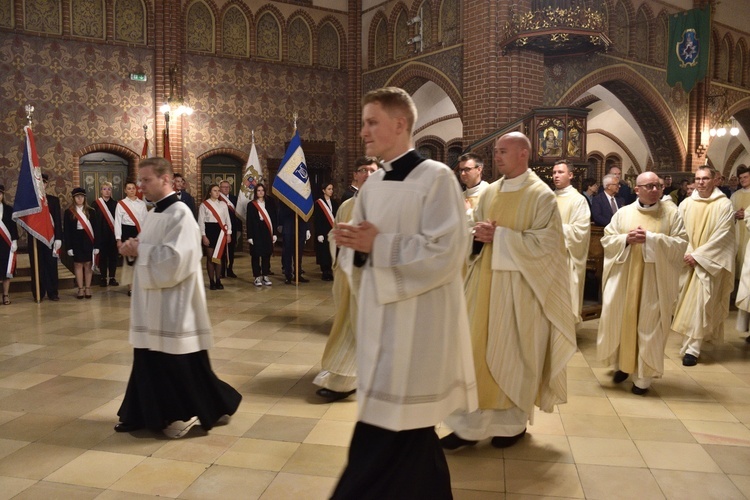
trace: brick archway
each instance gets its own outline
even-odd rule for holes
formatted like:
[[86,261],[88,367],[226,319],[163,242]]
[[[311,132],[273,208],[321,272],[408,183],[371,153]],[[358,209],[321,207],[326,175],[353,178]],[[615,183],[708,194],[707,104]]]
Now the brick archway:
[[672,114],[661,96],[647,79],[626,65],[619,64],[599,69],[583,77],[566,92],[558,102],[556,106],[569,106],[580,99],[581,95],[596,85],[601,85],[618,97],[633,115],[645,138],[655,164],[664,169],[671,170],[683,170],[687,160],[686,147]]
[[456,108],[461,117],[463,114],[463,103],[460,92],[446,76],[431,66],[421,63],[412,62],[401,68],[388,79],[384,86],[394,86],[404,88],[412,94],[411,89],[406,86],[415,79],[422,82],[430,81],[434,83],[446,93]]
[[80,171],[79,166],[81,157],[89,153],[102,152],[111,153],[125,158],[128,162],[128,178],[133,179],[137,176],[136,173],[140,159],[140,155],[134,151],[122,145],[110,143],[97,143],[84,147],[73,153],[72,158],[73,185],[76,186],[80,185]]

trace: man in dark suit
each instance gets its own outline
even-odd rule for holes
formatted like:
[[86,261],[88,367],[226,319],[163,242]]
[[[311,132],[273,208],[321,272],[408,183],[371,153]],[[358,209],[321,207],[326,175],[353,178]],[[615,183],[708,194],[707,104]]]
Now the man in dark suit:
[[[186,185],[186,182],[181,174],[175,173],[174,175],[173,186],[177,196],[179,200],[185,203],[190,209],[197,221],[197,215],[195,202],[194,197],[189,194],[185,189]],[[154,202],[158,200],[148,200]]]
[[600,226],[607,226],[615,212],[624,205],[623,199],[618,196],[618,191],[622,188],[616,176],[607,174],[602,180],[602,184],[603,190],[593,198],[591,210],[593,223]]
[[[290,208],[284,202],[279,203],[278,216],[279,223],[282,229],[283,240],[282,261],[282,265],[285,276],[285,284],[295,284],[295,273],[301,270],[301,263],[302,255],[305,243],[310,237],[310,232],[308,227],[308,223],[301,218]],[[299,218],[298,229],[298,258],[295,262],[295,217]],[[300,272],[298,276],[298,281],[302,283],[306,283],[310,281],[303,277]]]
[[220,190],[220,200],[227,203],[232,229],[232,240],[227,246],[227,251],[224,255],[222,269],[222,277],[236,278],[237,276],[233,271],[233,267],[236,247],[242,240],[242,230],[243,224],[237,215],[236,211],[237,201],[237,196],[230,193],[231,186],[229,182],[225,180],[220,182],[219,186]]
[[[63,234],[62,215],[60,201],[57,196],[47,194],[46,198],[50,214],[52,218],[54,229],[54,242],[52,250],[39,240],[32,238],[34,248],[30,248],[30,257],[32,288],[32,294],[36,302],[41,302],[45,296],[54,301],[59,301],[58,282],[58,265],[59,251],[62,244]],[[36,252],[39,265],[39,297],[36,297],[36,272],[33,252]],[[50,177],[46,174],[42,174],[45,189],[48,184]]]
[[371,169],[368,169],[369,166],[374,164],[376,169],[379,166],[378,161],[376,158],[364,156],[357,159],[355,163],[355,171],[354,171],[352,184],[346,189],[341,198],[341,204],[348,199],[353,197],[358,193],[359,188],[370,174]]

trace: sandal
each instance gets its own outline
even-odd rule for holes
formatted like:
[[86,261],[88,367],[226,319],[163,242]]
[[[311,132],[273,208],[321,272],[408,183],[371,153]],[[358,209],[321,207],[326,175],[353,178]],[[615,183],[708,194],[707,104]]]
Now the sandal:
[[2,297],[2,304],[5,305],[10,305],[11,303],[11,302],[8,295],[3,294]]
[[79,299],[79,300],[84,298],[84,288],[80,287],[79,286],[78,291],[76,298]]
[[89,287],[85,287],[86,292],[84,296],[87,299],[91,299],[92,297],[91,292],[91,288]]

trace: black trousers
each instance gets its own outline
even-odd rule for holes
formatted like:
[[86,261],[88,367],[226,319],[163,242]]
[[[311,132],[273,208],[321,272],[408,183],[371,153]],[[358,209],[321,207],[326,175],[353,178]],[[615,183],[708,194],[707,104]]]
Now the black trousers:
[[111,239],[108,238],[103,240],[100,244],[99,263],[100,274],[102,278],[115,278],[115,276],[118,260],[118,253],[116,243],[113,235]]
[[[53,254],[52,250],[35,238],[30,237],[33,242],[33,246],[29,250],[29,256],[31,268],[32,294],[35,300],[40,300],[46,296],[52,298],[58,296],[58,260]],[[38,271],[39,275],[40,297],[36,298],[36,284],[34,260],[34,252],[37,251],[37,258],[39,263],[39,267]]]
[[351,442],[347,465],[332,496],[333,500],[366,500],[395,499],[412,500],[419,499],[440,500],[452,498],[449,470],[445,456],[433,427],[399,431],[392,431],[361,422],[357,422]]
[[237,229],[233,227],[232,237],[232,241],[227,246],[227,250],[224,255],[222,259],[222,267],[223,271],[222,274],[225,275],[227,270],[233,271],[233,267],[235,256],[235,252],[237,247],[240,243],[242,236],[242,232],[241,227],[239,224]]
[[261,256],[253,254],[251,254],[251,261],[253,276],[255,278],[262,276],[268,276],[270,273],[270,255],[265,255]]

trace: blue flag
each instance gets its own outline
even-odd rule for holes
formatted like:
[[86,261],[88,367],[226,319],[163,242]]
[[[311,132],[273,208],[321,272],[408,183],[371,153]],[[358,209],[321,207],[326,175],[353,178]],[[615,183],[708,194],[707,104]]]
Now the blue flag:
[[313,211],[313,203],[312,192],[305,158],[298,132],[295,129],[295,134],[288,147],[273,183],[273,193],[291,209],[301,217],[304,221],[308,221]]
[[31,127],[24,127],[25,135],[25,143],[14,204],[14,210],[12,218],[32,236],[52,248],[54,240],[54,229],[45,194],[39,162],[35,146],[34,138]]

